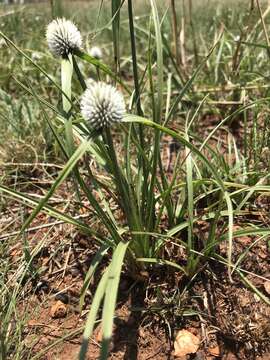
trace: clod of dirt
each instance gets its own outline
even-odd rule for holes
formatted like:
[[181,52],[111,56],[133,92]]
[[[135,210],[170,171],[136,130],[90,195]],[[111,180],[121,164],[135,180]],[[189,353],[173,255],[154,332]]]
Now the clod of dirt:
[[264,284],[265,292],[266,290],[267,294],[269,294],[270,296],[270,281],[266,281]]
[[200,342],[199,338],[187,330],[183,330],[178,331],[174,345],[174,356],[177,357],[182,357],[188,354],[192,354],[197,352],[198,348],[199,348]]
[[62,318],[66,316],[67,312],[67,307],[64,303],[59,300],[57,302],[52,305],[50,312],[52,318]]

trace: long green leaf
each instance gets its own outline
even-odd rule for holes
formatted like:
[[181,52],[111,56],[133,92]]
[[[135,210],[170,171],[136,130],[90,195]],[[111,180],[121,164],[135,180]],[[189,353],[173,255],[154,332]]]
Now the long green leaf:
[[76,164],[86,151],[87,151],[88,147],[88,142],[86,142],[88,141],[82,142],[75,152],[68,161],[49,191],[45,197],[40,201],[38,205],[22,226],[21,231],[22,232],[26,229],[41,210],[46,204],[50,198],[71,172]]
[[161,265],[166,265],[174,268],[181,271],[186,275],[188,275],[186,270],[185,269],[185,268],[173,262],[167,260],[155,258],[138,258],[136,259],[138,262],[151,263]]
[[204,155],[193,145],[189,142],[182,136],[178,133],[168,128],[147,119],[134,115],[126,115],[124,119],[125,122],[133,122],[140,123],[153,128],[161,131],[171,136],[177,140],[185,146],[189,148],[190,152],[191,151],[198,156],[214,176],[222,191],[223,192],[227,191],[226,190],[222,180],[214,166],[210,163]]
[[244,284],[248,287],[262,300],[268,305],[270,305],[270,301],[268,297],[266,296],[260,291],[249,281],[247,277],[244,276],[240,270],[236,269],[235,271],[237,272],[241,279]]
[[81,311],[84,304],[84,300],[92,278],[94,274],[97,267],[103,258],[106,253],[108,252],[109,248],[109,246],[105,245],[103,245],[96,253],[86,274],[82,288],[80,294],[80,307]]
[[233,232],[233,209],[231,200],[229,195],[226,191],[224,194],[227,205],[228,211],[228,239],[227,237],[228,243],[228,269],[230,280],[231,278],[232,258]]
[[[59,220],[64,221],[64,222],[75,226],[79,229],[84,233],[88,235],[91,235],[96,236],[96,233],[82,222],[79,221],[70,216],[59,211],[48,205],[44,205],[40,211],[41,211]],[[0,185],[0,191],[1,191],[9,195],[13,198],[18,199],[22,204],[26,204],[28,206],[32,208],[36,208],[39,204],[39,201],[32,198],[27,195],[11,189],[3,185]]]
[[113,39],[114,55],[115,67],[116,73],[119,72],[120,60],[120,18],[121,0],[111,0],[112,18],[112,29]]
[[158,98],[156,104],[156,122],[161,123],[162,110],[163,98],[163,49],[161,31],[161,27],[159,19],[157,6],[155,0],[150,0],[152,11],[155,30],[156,39],[157,59],[157,88]]
[[121,271],[125,254],[129,244],[129,242],[120,242],[114,252],[108,275],[106,291],[103,308],[102,319],[102,332],[103,336],[101,352],[100,356],[100,360],[106,360],[109,350],[109,345],[111,340],[113,327],[113,321],[116,304],[117,299],[117,295],[120,278]]
[[101,279],[95,292],[95,294],[91,305],[91,309],[88,315],[83,336],[82,344],[80,350],[79,356],[79,360],[85,360],[87,355],[88,346],[90,337],[91,337],[94,329],[96,319],[100,306],[102,300],[104,296],[108,279],[109,274],[110,266],[109,266],[104,273]]
[[109,67],[93,57],[92,57],[88,54],[83,52],[80,50],[75,50],[74,52],[74,56],[75,55],[89,63],[93,65],[97,68],[101,70],[106,74],[108,75],[122,86],[127,92],[130,96],[131,92],[130,89],[126,86],[124,82],[112,71]]

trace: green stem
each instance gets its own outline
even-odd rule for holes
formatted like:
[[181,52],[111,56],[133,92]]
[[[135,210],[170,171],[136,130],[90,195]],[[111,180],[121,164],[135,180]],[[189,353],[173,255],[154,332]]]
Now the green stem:
[[62,94],[62,98],[63,110],[67,115],[71,108],[71,101],[70,103],[71,95],[71,84],[73,69],[73,63],[71,55],[67,58],[63,58],[61,61],[61,82],[62,90],[64,94]]
[[74,144],[72,126],[72,120],[69,114],[71,107],[71,84],[73,69],[73,64],[72,57],[70,56],[66,59],[62,59],[61,64],[61,84],[63,93],[62,96],[62,102],[63,110],[66,119],[65,126],[67,152],[70,157],[74,151]]
[[[138,76],[137,60],[136,51],[136,44],[134,28],[133,17],[132,0],[128,0],[128,4],[129,24],[130,35],[131,45],[132,60],[133,70],[134,83],[135,91],[135,101],[137,109],[137,112],[139,116],[143,116],[143,112],[141,106],[140,92]],[[141,136],[143,141],[143,134],[140,133]],[[142,128],[142,126],[139,127]]]
[[[62,98],[62,103],[64,116],[66,120],[64,126],[65,126],[66,146],[66,152],[69,158],[75,151],[75,147],[73,135],[72,119],[70,115],[70,111],[72,106],[71,97],[71,86],[73,70],[73,59],[71,53],[67,58],[63,58],[61,62],[61,76]],[[79,201],[81,200],[78,185],[76,181],[78,177],[78,169],[76,165],[73,172],[74,183],[76,194]]]
[[[126,216],[129,227],[131,231],[142,231],[142,226],[138,214],[138,205],[136,201],[136,198],[130,185],[124,176],[118,163],[110,131],[107,127],[103,135],[104,139],[108,146],[109,150],[109,154],[111,161],[111,170],[115,178],[115,183],[118,191],[121,197],[122,201],[121,200],[123,210]],[[136,255],[144,253],[143,235],[134,235],[134,240],[133,245],[135,249]]]
[[[141,107],[140,88],[138,73],[137,59],[136,50],[136,43],[134,27],[133,18],[133,13],[132,0],[128,0],[129,27],[130,31],[131,49],[132,56],[133,72],[134,83],[135,93],[135,102],[137,110],[137,114],[140,116],[143,116],[143,112]],[[143,172],[143,178],[146,179],[147,177],[147,172],[146,165],[144,159],[140,154],[138,160],[139,164],[139,168],[140,170],[142,166]],[[142,149],[145,149],[145,145],[143,127],[140,123],[138,126],[139,130],[139,133],[140,145]]]

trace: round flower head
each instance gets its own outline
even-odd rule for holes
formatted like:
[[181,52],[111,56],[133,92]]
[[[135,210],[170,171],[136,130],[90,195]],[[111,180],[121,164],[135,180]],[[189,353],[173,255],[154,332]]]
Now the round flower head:
[[80,48],[82,44],[82,40],[81,35],[78,29],[74,23],[64,18],[61,19],[57,18],[48,25],[46,33],[46,37],[49,48],[53,55],[58,56],[65,57],[74,50]]
[[82,96],[80,106],[81,104],[81,111],[82,115],[91,127],[98,130],[99,129],[110,126],[113,123],[121,121],[125,112],[125,105],[123,95],[114,87],[103,82],[96,82],[94,83],[90,83],[88,87]]
[[90,56],[91,56],[97,59],[98,60],[102,58],[102,50],[98,47],[95,46],[91,48],[89,52]]

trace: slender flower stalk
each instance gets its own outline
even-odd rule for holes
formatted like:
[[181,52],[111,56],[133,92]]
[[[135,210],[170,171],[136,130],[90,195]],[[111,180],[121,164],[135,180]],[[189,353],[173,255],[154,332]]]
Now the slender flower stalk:
[[81,111],[82,115],[87,122],[92,128],[97,130],[101,129],[105,127],[110,127],[114,123],[122,121],[125,111],[125,105],[123,95],[114,87],[103,82],[91,82],[81,98]]

